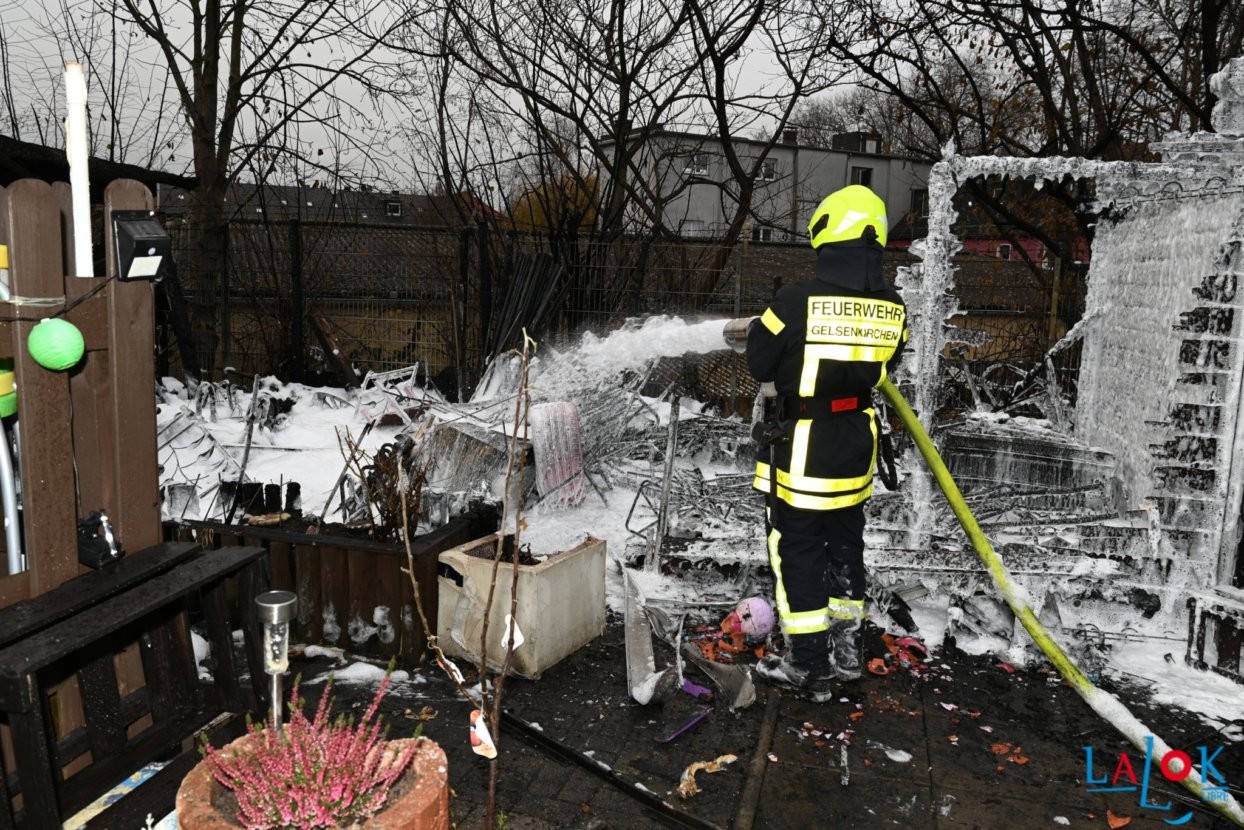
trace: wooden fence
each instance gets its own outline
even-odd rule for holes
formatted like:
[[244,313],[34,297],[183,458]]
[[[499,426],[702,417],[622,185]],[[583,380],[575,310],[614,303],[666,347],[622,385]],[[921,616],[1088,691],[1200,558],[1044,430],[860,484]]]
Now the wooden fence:
[[[427,635],[417,613],[412,583],[406,572],[407,558],[404,545],[340,536],[298,533],[282,529],[223,525],[214,522],[166,523],[166,539],[198,542],[206,549],[228,545],[265,546],[270,556],[272,589],[293,591],[298,597],[298,613],[291,640],[295,642],[335,646],[354,654],[384,659],[396,657],[403,668],[414,668],[426,658]],[[437,558],[442,551],[497,531],[498,521],[495,509],[479,508],[411,541],[414,570],[427,623],[435,632],[438,605]]]
[[[7,431],[19,434],[21,516],[5,516],[7,522],[20,522],[27,569],[0,577],[0,607],[40,595],[86,571],[77,560],[77,518],[103,508],[110,518],[117,537],[132,552],[154,545],[161,540],[155,434],[153,285],[149,282],[117,281],[110,233],[102,244],[103,275],[91,279],[65,275],[75,273],[70,185],[26,179],[0,189],[0,243],[7,248],[9,300],[0,302],[0,358],[13,361],[18,399],[17,417],[6,419]],[[86,355],[76,368],[55,373],[36,364],[25,347],[29,333],[43,318],[67,318],[83,333]],[[51,690],[47,705],[58,737],[83,726],[84,718],[77,678],[71,677]],[[113,181],[106,189],[102,220],[107,229],[113,211],[152,209],[152,195],[137,181]],[[143,686],[145,681],[136,644],[116,657],[116,677],[121,697]],[[6,770],[15,768],[7,724],[2,729]],[[66,760],[67,775],[90,764],[89,756]]]

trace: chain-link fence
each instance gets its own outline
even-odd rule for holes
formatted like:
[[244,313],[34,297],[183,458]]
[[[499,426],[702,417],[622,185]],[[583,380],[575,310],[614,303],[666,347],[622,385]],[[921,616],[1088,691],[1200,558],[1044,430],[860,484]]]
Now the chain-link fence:
[[[198,327],[215,327],[217,347],[199,359],[209,378],[229,367],[244,378],[256,373],[335,384],[358,374],[419,367],[419,373],[451,393],[472,386],[490,355],[520,346],[523,329],[537,340],[562,347],[588,330],[607,333],[631,318],[659,314],[729,318],[761,313],[780,285],[809,278],[814,258],[805,244],[749,243],[726,246],[703,240],[626,239],[612,242],[554,244],[546,237],[492,231],[486,227],[447,229],[296,221],[230,223],[216,281],[195,272],[197,263],[217,261],[195,248],[202,236],[186,226],[173,227],[180,276]],[[956,282],[961,314],[952,320],[963,340],[948,345],[943,362],[950,387],[966,372],[972,381],[961,385],[961,403],[966,407],[978,380],[987,392],[1001,390],[1027,372],[1082,314],[1084,278],[1078,270],[1034,267],[989,257],[961,257]],[[734,406],[756,392],[742,357],[723,351],[691,361],[669,361],[655,372],[656,381],[677,381],[691,393]],[[1073,388],[1079,357],[1070,349],[1060,355],[1057,370],[1063,388]],[[888,275],[914,260],[902,251],[887,253]]]

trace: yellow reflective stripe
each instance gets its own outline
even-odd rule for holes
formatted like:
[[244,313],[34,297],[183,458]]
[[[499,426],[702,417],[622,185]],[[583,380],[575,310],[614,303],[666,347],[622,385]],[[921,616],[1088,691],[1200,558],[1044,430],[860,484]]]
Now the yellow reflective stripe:
[[776,489],[776,496],[794,507],[811,510],[833,510],[852,506],[866,501],[871,495],[872,487],[871,482],[868,487],[859,491],[839,496],[821,496],[806,494],[790,490],[780,485]]
[[858,477],[841,479],[825,478],[806,476],[789,473],[779,468],[777,480],[779,485],[811,493],[839,493],[861,489],[869,484],[872,480],[873,474],[872,470]]
[[[805,475],[812,420],[806,419],[797,420],[793,435],[791,468],[789,472],[778,468],[777,481],[779,485],[811,493],[838,493],[860,489],[871,483],[876,462],[877,440],[877,427],[874,415],[875,411],[872,407],[861,410],[868,418],[873,441],[873,447],[868,471],[858,477],[837,479]],[[757,462],[756,475],[764,478],[766,490],[770,473],[768,465]]]
[[779,616],[789,610],[789,606],[781,573],[781,559],[779,553],[779,543],[781,535],[777,528],[772,528],[767,539],[767,546],[771,569],[775,576],[775,599],[779,612]]
[[810,397],[815,395],[817,377],[819,369],[819,362],[821,358],[812,353],[813,346],[805,345],[798,394],[802,397]]
[[768,307],[760,319],[763,325],[774,335],[778,335],[785,327],[785,323]]
[[895,346],[874,346],[841,344],[809,343],[805,345],[798,393],[802,398],[815,396],[820,360],[834,360],[842,362],[870,362],[882,364],[882,370],[884,378],[884,364],[892,358],[896,350]]
[[784,635],[808,634],[828,631],[829,624],[827,610],[823,608],[813,611],[795,612],[779,610],[779,614]]
[[844,599],[831,597],[828,602],[828,607],[827,611],[829,616],[836,619],[855,620],[862,619],[865,615],[865,604],[863,600]]
[[792,436],[791,469],[789,474],[778,468],[778,480],[781,481],[783,475],[801,476],[806,468],[812,420],[808,419],[797,420]]
[[[895,346],[876,346],[830,343],[818,343],[805,345],[805,375],[807,370],[807,362],[827,359],[848,362],[854,361],[869,362],[886,362],[891,358],[896,350]],[[811,392],[804,394],[801,384],[800,395],[811,396]]]
[[782,534],[774,527],[770,532],[767,541],[770,564],[775,576],[775,598],[779,617],[785,634],[815,633],[828,630],[829,618],[827,607],[812,611],[798,612],[791,611],[787,594],[782,576],[781,561],[779,545]]

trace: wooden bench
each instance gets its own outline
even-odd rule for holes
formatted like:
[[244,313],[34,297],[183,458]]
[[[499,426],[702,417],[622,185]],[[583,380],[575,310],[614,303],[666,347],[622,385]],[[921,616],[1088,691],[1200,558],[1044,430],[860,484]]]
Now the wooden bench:
[[169,569],[198,552],[201,546],[188,542],[159,544],[117,561],[100,570],[86,573],[34,598],[24,600],[0,609],[0,648],[4,647]]
[[[186,766],[196,752],[188,740],[204,727],[225,725],[229,713],[264,710],[266,684],[254,683],[244,691],[233,660],[228,579],[236,580],[238,605],[245,611],[246,653],[251,677],[263,676],[260,643],[251,602],[267,586],[266,551],[258,547],[234,547],[204,553],[193,544],[171,543],[135,554],[101,571],[79,576],[54,590],[0,612],[0,712],[8,718],[17,766],[16,776],[4,775],[0,827],[55,828],[146,763],[182,753],[173,767]],[[159,774],[108,810],[102,827],[141,827],[148,809],[159,816],[171,809],[177,786],[171,774]],[[57,739],[47,690],[75,673],[80,684],[85,725]],[[215,666],[213,685],[200,683],[184,615],[191,597],[197,597],[205,618]],[[117,682],[114,656],[138,640],[146,685],[123,696]],[[91,763],[66,779],[62,771],[67,764],[89,751]],[[21,810],[12,810],[12,797],[21,794]],[[11,617],[17,635],[6,629]],[[134,726],[148,718],[144,729]]]

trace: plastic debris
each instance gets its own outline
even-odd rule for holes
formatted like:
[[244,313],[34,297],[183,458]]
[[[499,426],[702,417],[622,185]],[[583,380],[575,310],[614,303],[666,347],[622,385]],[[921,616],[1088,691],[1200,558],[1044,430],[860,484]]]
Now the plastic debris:
[[707,717],[714,709],[710,706],[698,706],[686,720],[676,724],[666,732],[655,736],[654,740],[660,743],[666,743],[672,741],[688,731]]
[[476,754],[489,759],[496,759],[497,751],[490,733],[487,727],[486,720],[479,709],[473,709],[470,715],[470,741],[472,749]]
[[416,714],[413,710],[408,708],[404,710],[403,715],[406,719],[417,720],[423,722],[431,721],[437,717],[437,711],[430,706],[425,706]]
[[764,638],[773,630],[775,620],[772,608],[766,600],[757,596],[742,599],[730,614],[721,623],[722,632],[729,633],[740,632],[749,638],[756,639]]
[[1111,830],[1115,830],[1129,825],[1132,819],[1128,816],[1120,816],[1115,814],[1111,811],[1107,809],[1107,822],[1108,826]]
[[[501,639],[501,648],[507,650],[511,648],[517,649],[525,642],[525,638],[517,623],[510,614],[506,614],[504,627]],[[511,638],[513,642],[511,647]],[[510,636],[512,631],[513,637]]]
[[558,401],[535,404],[529,409],[529,415],[538,491],[542,498],[557,506],[575,506],[581,504],[586,497],[587,481],[584,470],[582,431],[578,406],[574,402]]
[[1013,745],[1007,742],[998,742],[991,744],[991,750],[995,755],[1006,756],[1006,760],[1017,765],[1026,765],[1030,760],[1022,754],[1022,747],[1017,745]]
[[924,661],[928,660],[929,656],[927,648],[918,640],[912,637],[904,637],[896,638],[887,633],[882,635],[882,640],[897,664],[907,668],[914,673],[925,672],[928,668]]
[[712,699],[714,695],[713,691],[703,686],[699,685],[688,679],[684,678],[681,688],[683,692],[699,699]]
[[698,793],[700,789],[695,780],[696,773],[702,770],[709,773],[719,772],[727,765],[737,760],[737,756],[730,754],[724,754],[711,761],[700,761],[690,764],[682,773],[678,790],[680,797],[686,799]]

